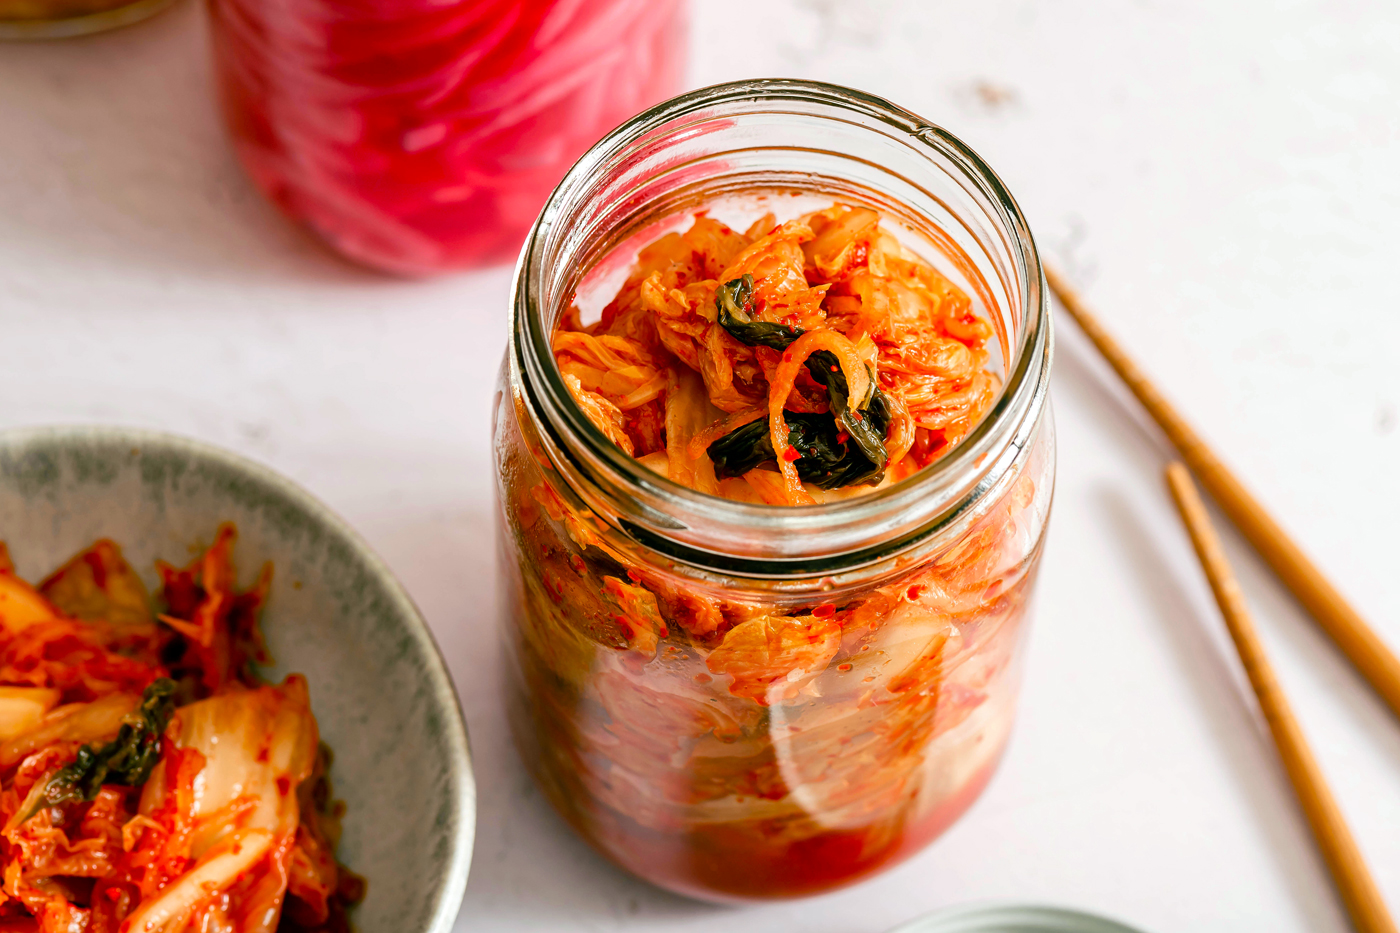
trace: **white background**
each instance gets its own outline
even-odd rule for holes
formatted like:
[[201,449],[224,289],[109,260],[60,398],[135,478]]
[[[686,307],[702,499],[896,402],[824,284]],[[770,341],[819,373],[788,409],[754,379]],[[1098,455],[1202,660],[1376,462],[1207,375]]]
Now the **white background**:
[[[1222,626],[1161,486],[1162,451],[1067,322],[1062,322],[1054,385],[1060,432],[1060,477],[1020,718],[1007,761],[979,804],[930,850],[869,884],[804,902],[736,909],[699,906],[629,879],[590,854],[541,803],[508,745],[497,689],[488,402],[504,337],[506,268],[423,283],[394,281],[347,266],[280,219],[239,174],[212,109],[203,10],[189,1],[156,20],[117,34],[63,44],[0,46],[0,426],[107,421],[176,430],[237,449],[294,477],[345,515],[396,569],[428,617],[456,678],[471,731],[481,792],[480,832],[459,930],[801,930],[810,933],[877,933],[936,906],[981,899],[1051,901],[1110,913],[1152,931],[1342,931],[1346,925],[1223,636]],[[1400,14],[1392,3],[994,2],[697,0],[692,85],[761,74],[818,77],[887,95],[963,137],[1001,172],[1029,215],[1044,254],[1080,283],[1106,323],[1392,644],[1400,645],[1400,488],[1395,481],[1400,455]],[[1229,544],[1283,679],[1387,897],[1400,911],[1400,726],[1236,538]]]

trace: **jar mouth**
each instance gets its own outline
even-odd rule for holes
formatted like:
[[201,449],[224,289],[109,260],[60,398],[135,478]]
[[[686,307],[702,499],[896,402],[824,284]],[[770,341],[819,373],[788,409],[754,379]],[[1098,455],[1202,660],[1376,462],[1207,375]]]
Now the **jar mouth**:
[[[1053,348],[1052,326],[1043,275],[1029,225],[1003,182],[975,152],[950,133],[883,99],[837,85],[795,80],[750,80],[706,87],[671,99],[619,126],[582,156],[552,193],[521,251],[512,292],[511,367],[552,466],[590,510],[643,546],[697,568],[756,577],[806,577],[856,569],[930,540],[998,491],[1032,436],[1046,401]],[[1003,387],[978,425],[938,460],[897,483],[849,498],[810,506],[778,506],[734,501],[682,486],[647,468],[604,436],[573,401],[556,366],[551,348],[554,323],[587,273],[623,238],[657,219],[657,204],[683,205],[686,195],[743,186],[747,174],[726,170],[758,151],[778,153],[786,150],[799,163],[792,171],[763,174],[769,187],[855,190],[813,167],[818,157],[849,164],[879,180],[868,194],[908,208],[909,200],[949,207],[944,216],[963,221],[949,201],[975,205],[1001,253],[985,258],[1011,306],[991,309],[1005,316]],[[884,165],[865,155],[759,139],[756,133],[778,131],[790,120],[810,138],[814,128],[840,128],[836,143],[868,139]],[[730,149],[700,154],[694,147],[717,134],[732,136]],[[942,225],[915,205],[912,212],[935,228]]]

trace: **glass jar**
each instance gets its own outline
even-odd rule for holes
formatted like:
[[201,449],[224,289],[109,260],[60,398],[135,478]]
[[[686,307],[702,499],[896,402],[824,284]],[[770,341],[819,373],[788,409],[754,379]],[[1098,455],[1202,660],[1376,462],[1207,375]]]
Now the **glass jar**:
[[[513,689],[512,723],[524,759],[548,797],[575,829],[612,861],[665,888],[705,899],[733,901],[812,894],[867,877],[918,850],[947,828],[979,795],[995,769],[1011,728],[1028,607],[1053,493],[1054,443],[1047,393],[1053,342],[1045,288],[1031,234],[1013,199],[989,167],[950,134],[885,101],[840,87],[795,81],[752,81],[687,93],[631,120],[589,151],[551,196],[521,254],[512,300],[513,325],[494,413],[505,627]],[[900,483],[826,504],[798,507],[753,505],[701,494],[649,471],[605,438],[572,401],[551,354],[552,326],[576,299],[582,308],[609,296],[639,249],[703,207],[722,220],[776,212],[779,219],[834,200],[874,207],[887,228],[962,286],[994,329],[1003,388],[984,420],[946,456]]]
[[105,31],[134,23],[154,15],[172,4],[175,0],[0,0],[0,40],[53,39],[84,35]]
[[685,64],[684,0],[210,0],[216,71],[223,108],[238,155],[257,185],[290,216],[304,223],[343,254],[371,266],[403,274],[423,274],[511,259],[553,186],[588,147],[623,119],[679,91]]

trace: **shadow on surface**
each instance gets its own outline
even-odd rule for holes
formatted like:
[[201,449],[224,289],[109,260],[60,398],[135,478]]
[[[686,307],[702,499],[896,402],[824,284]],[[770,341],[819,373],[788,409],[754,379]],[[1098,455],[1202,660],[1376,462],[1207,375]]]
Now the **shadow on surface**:
[[1122,449],[1141,466],[1160,471],[1172,449],[1164,437],[1067,314],[1056,309],[1056,342],[1052,386],[1075,395],[1091,414],[1094,421],[1117,439],[1127,439]]
[[1149,524],[1136,514],[1129,500],[1108,487],[1098,496],[1104,519],[1137,572],[1137,583],[1151,598],[1180,668],[1185,672],[1216,741],[1235,772],[1255,819],[1269,841],[1269,851],[1289,881],[1293,898],[1312,929],[1344,928],[1344,921],[1328,880],[1328,876],[1275,752],[1246,692],[1240,688],[1235,664],[1223,655],[1207,626],[1225,624],[1216,617],[1203,618],[1186,594],[1186,584],[1174,577],[1171,560],[1148,530]]
[[1216,524],[1230,549],[1230,554],[1242,586],[1257,616],[1269,621],[1269,635],[1287,644],[1290,652],[1309,659],[1310,665],[1330,696],[1338,700],[1346,715],[1357,723],[1367,742],[1376,746],[1395,779],[1400,782],[1400,721],[1336,645],[1331,641],[1243,538],[1216,509],[1212,509]]
[[293,279],[364,286],[395,281],[345,262],[277,212],[245,177],[226,138],[217,110],[203,3],[186,0],[150,20],[109,33],[63,41],[6,44],[0,62],[0,220],[0,246],[56,272],[113,265],[162,277],[228,280]]
[[[1316,623],[1213,502],[1207,499],[1215,525],[1227,545],[1232,562],[1258,617],[1284,623],[1271,630],[1301,654],[1314,659],[1319,675],[1371,740],[1379,746],[1400,778],[1400,722]],[[1147,474],[1160,475],[1167,461],[1175,456],[1175,451],[1069,317],[1061,312],[1057,318],[1055,386],[1072,393],[1092,414],[1096,422],[1120,438],[1132,438],[1121,447]]]

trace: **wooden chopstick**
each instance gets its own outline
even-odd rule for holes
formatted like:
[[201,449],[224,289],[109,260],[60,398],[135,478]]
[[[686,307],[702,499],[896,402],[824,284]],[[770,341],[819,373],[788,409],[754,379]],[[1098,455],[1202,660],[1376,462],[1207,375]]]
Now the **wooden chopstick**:
[[1097,321],[1065,279],[1053,269],[1045,267],[1046,281],[1061,303],[1149,413],[1211,496],[1321,627],[1396,714],[1400,717],[1400,660],[1169,403]]
[[1396,927],[1279,684],[1256,633],[1242,593],[1186,466],[1176,461],[1166,468],[1167,482],[1190,535],[1295,792],[1355,928],[1360,933],[1397,933]]

